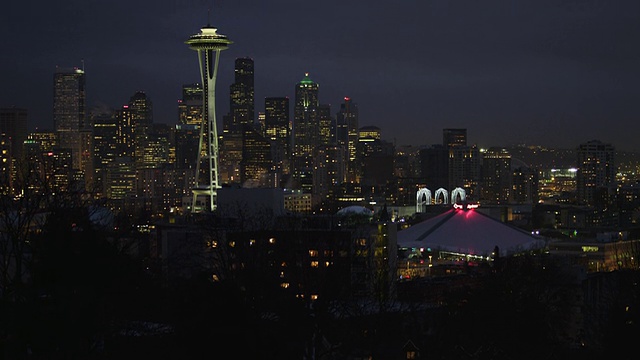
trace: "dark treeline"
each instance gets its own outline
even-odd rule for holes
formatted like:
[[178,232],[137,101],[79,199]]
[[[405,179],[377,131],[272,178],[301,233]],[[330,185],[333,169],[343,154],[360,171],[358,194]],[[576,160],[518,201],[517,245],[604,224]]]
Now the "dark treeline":
[[41,196],[25,191],[21,197],[2,195],[0,211],[0,354],[3,359],[168,359],[229,358],[292,359],[403,359],[402,348],[410,341],[418,348],[421,359],[560,359],[633,358],[636,339],[640,338],[640,277],[637,271],[617,271],[580,277],[580,271],[556,259],[539,255],[503,259],[462,276],[398,284],[398,298],[379,302],[362,299],[337,302],[322,296],[311,306],[291,289],[283,289],[268,269],[251,266],[262,261],[246,262],[244,268],[227,269],[235,274],[216,280],[207,269],[188,277],[167,280],[156,260],[133,248],[153,238],[137,232],[132,216],[116,216],[104,223],[102,207],[84,200],[83,194],[38,192]]

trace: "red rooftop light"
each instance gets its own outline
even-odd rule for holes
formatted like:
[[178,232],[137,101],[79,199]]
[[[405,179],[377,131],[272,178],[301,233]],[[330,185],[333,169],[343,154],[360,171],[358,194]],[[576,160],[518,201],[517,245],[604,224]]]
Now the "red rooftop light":
[[454,209],[469,210],[475,209],[479,207],[479,204],[477,203],[454,203],[453,206]]

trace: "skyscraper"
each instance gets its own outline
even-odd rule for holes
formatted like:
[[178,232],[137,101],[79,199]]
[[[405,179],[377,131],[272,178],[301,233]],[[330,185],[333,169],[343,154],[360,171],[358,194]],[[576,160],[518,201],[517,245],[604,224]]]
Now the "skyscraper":
[[615,180],[616,169],[615,162],[615,148],[610,144],[603,143],[597,140],[593,140],[579,145],[578,150],[577,194],[577,198],[579,203],[587,205],[597,205],[601,199],[612,196],[616,189]]
[[458,146],[467,146],[467,129],[461,128],[444,128],[443,131],[443,144],[445,147]]
[[232,126],[237,127],[244,125],[253,125],[255,113],[254,112],[255,105],[254,94],[254,61],[250,58],[237,58],[235,61],[235,81],[230,87],[230,111]]
[[265,100],[265,133],[266,137],[281,144],[284,148],[289,149],[290,139],[290,132],[289,123],[290,119],[289,110],[289,101],[288,97],[267,97]]
[[336,116],[336,139],[338,144],[344,148],[347,182],[354,182],[360,176],[356,161],[356,155],[358,143],[358,139],[359,125],[357,104],[352,101],[349,97],[344,97],[344,101],[341,106]]
[[[217,202],[217,191],[220,187],[218,170],[219,152],[216,119],[215,88],[220,52],[228,48],[228,45],[232,43],[225,35],[218,34],[215,27],[207,26],[200,29],[200,33],[192,35],[185,43],[192,49],[197,51],[203,88],[203,117],[200,129],[200,144],[197,156],[196,178],[191,207],[191,212],[215,211]],[[198,204],[198,196],[208,197],[208,202]]]
[[98,109],[92,116],[93,128],[94,148],[95,190],[97,192],[96,196],[101,197],[105,195],[104,187],[105,183],[106,173],[111,163],[115,161],[119,154],[118,133],[118,124],[115,113],[112,109]]
[[240,170],[241,164],[244,161],[243,156],[243,134],[247,127],[253,129],[254,125],[254,63],[252,59],[248,58],[237,58],[235,61],[234,75],[235,81],[230,87],[230,113],[223,118],[223,128],[222,141],[220,153],[220,161],[222,170],[220,172],[221,176],[226,183],[241,183],[244,176]]
[[335,138],[332,134],[334,123],[333,118],[331,114],[331,104],[319,104],[318,109],[318,145],[328,145],[330,144],[335,145]]
[[483,153],[482,160],[482,196],[481,200],[485,200],[489,203],[496,204],[504,204],[510,201],[512,197],[512,185],[511,154],[505,148],[492,147]]
[[58,134],[60,147],[71,150],[72,163],[73,169],[82,169],[80,131],[90,127],[86,120],[85,87],[85,73],[83,69],[75,67],[73,68],[57,68],[54,75],[53,98],[53,115],[54,129]]
[[11,146],[11,142],[8,136],[4,133],[0,131],[0,195],[7,195],[13,192],[13,188],[12,165]]
[[479,150],[476,145],[467,146],[467,129],[461,128],[445,128],[443,131],[443,144],[448,151],[448,185],[447,187],[450,192],[459,187],[465,190],[467,197],[473,198],[478,196],[477,191],[480,175],[480,168],[481,164]]
[[129,104],[129,108],[131,112],[131,117],[133,129],[133,133],[135,162],[137,167],[142,166],[144,149],[147,145],[149,138],[149,133],[153,123],[153,105],[151,100],[144,91],[138,91],[130,97]]
[[311,80],[306,72],[304,77],[300,82],[296,84],[295,91],[294,116],[293,127],[293,173],[297,188],[310,191],[312,184],[313,158],[313,151],[318,142],[318,110],[319,102],[318,97],[319,89],[319,85]]
[[133,116],[133,112],[129,105],[123,105],[116,113],[115,115],[117,127],[117,150],[118,156],[129,157],[133,162],[135,150],[134,144],[135,134],[135,126]]
[[178,102],[178,113],[179,117],[178,122],[180,124],[197,125],[199,126],[202,122],[202,117],[203,113],[202,109],[203,105],[203,90],[201,85],[199,83],[183,85],[182,90],[182,98]]
[[200,141],[200,129],[203,122],[203,92],[202,85],[198,83],[186,84],[182,86],[182,99],[178,100],[178,123],[175,128],[176,172],[183,180],[175,193],[187,196],[192,195],[192,189],[195,184],[195,177],[196,165],[199,159],[196,155],[202,148]]
[[271,142],[261,135],[251,126],[244,125],[242,153],[242,160],[240,164],[241,172],[241,181],[244,187],[275,187],[270,175],[272,168],[272,163]]
[[272,149],[275,172],[279,174],[290,174],[291,137],[290,119],[289,106],[289,97],[267,97],[265,100],[265,137],[273,142]]
[[14,159],[21,159],[23,143],[27,138],[28,133],[27,130],[27,109],[14,107],[0,108],[0,134],[4,134],[4,135],[8,142],[10,139],[11,149],[11,157]]

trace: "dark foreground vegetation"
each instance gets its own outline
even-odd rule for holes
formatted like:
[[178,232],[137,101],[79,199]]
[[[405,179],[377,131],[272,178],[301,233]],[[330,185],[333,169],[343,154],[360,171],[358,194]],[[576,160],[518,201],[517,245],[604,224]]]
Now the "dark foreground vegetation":
[[[117,227],[105,228],[91,220],[91,212],[82,207],[62,206],[49,212],[45,220],[20,239],[12,215],[4,213],[3,252],[3,267],[0,303],[0,354],[3,359],[195,359],[235,358],[250,359],[404,359],[407,343],[415,345],[417,359],[589,359],[604,358],[631,359],[639,336],[640,276],[637,271],[619,271],[580,278],[574,270],[561,262],[537,256],[510,259],[462,276],[398,284],[398,299],[382,301],[326,301],[322,297],[311,306],[277,284],[266,272],[249,267],[224,281],[213,281],[210,273],[169,281],[149,258],[135,255],[117,239],[135,236],[125,219],[116,220]],[[15,239],[27,241],[19,254]]]

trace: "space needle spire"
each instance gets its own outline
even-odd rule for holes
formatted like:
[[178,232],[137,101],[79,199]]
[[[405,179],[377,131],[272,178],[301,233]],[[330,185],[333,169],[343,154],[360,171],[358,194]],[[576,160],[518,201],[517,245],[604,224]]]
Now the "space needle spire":
[[193,189],[193,198],[190,212],[200,212],[215,211],[217,204],[217,191],[220,187],[219,168],[219,151],[216,121],[216,110],[215,93],[216,79],[220,53],[233,43],[225,36],[217,33],[217,29],[209,25],[201,28],[200,32],[190,36],[186,43],[192,49],[197,51],[203,91],[202,123],[200,125],[200,135],[195,178],[195,185]]

